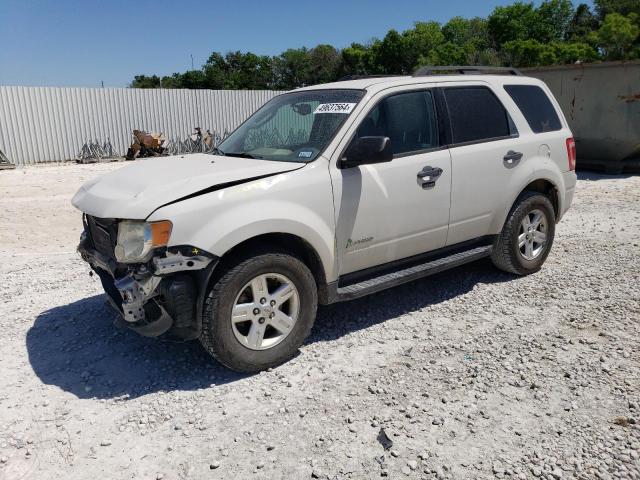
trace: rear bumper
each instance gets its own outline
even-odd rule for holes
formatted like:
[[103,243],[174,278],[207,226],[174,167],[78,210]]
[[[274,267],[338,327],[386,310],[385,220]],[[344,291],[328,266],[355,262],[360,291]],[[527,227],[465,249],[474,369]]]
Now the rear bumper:
[[572,203],[574,195],[577,182],[577,176],[575,171],[569,171],[563,173],[564,190],[564,196],[562,200],[562,209],[559,216],[558,220],[560,220],[568,210]]
[[[217,262],[217,257],[189,247],[184,247],[166,250],[145,264],[123,265],[95,250],[83,234],[77,251],[99,277],[110,303],[119,314],[123,324],[144,336],[159,336],[172,328],[188,330],[196,321],[199,279],[201,273],[213,267]],[[198,252],[190,256],[186,252]]]

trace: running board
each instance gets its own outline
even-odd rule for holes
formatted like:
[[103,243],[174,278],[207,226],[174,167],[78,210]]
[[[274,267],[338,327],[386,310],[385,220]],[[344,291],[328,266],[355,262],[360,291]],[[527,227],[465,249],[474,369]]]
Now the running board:
[[492,246],[482,246],[461,252],[389,273],[354,284],[342,287],[338,287],[334,294],[333,302],[337,302],[351,300],[384,290],[388,288],[403,284],[471,262],[487,257],[491,254]]

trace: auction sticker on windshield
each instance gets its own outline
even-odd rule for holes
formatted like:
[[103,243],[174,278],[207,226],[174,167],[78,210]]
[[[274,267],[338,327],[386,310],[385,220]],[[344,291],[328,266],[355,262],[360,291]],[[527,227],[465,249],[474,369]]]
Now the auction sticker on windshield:
[[347,114],[351,113],[352,109],[355,107],[356,103],[327,103],[325,104],[321,104],[315,109],[314,114],[325,113],[340,113]]

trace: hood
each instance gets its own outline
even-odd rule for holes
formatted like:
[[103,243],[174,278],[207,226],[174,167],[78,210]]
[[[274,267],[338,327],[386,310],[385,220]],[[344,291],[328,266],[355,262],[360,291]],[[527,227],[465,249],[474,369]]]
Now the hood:
[[72,199],[72,204],[84,213],[101,218],[145,219],[156,209],[167,204],[214,190],[218,187],[223,188],[256,179],[302,168],[305,164],[202,154],[191,154],[181,156],[157,157],[136,161],[132,164],[89,181],[82,186]]

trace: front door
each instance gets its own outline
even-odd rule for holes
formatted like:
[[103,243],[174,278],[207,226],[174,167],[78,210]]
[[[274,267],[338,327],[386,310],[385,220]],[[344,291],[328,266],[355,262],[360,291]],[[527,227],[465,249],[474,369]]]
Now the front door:
[[451,161],[449,151],[441,147],[433,91],[425,89],[414,91],[388,94],[374,105],[359,123],[355,136],[386,136],[390,138],[394,157],[389,163],[367,165],[345,169],[332,169],[332,180],[338,196],[336,239],[341,275],[440,248],[446,245],[449,217],[451,178]]

